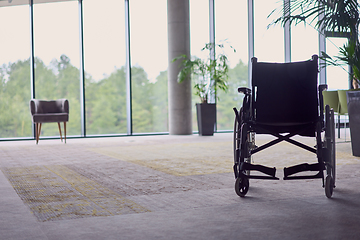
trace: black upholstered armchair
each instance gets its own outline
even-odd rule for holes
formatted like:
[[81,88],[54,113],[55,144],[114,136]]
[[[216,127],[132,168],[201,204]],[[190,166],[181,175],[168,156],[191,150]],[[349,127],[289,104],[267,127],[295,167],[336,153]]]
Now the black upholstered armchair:
[[65,144],[66,142],[66,123],[69,118],[69,103],[67,99],[62,99],[50,101],[34,99],[30,100],[30,109],[32,117],[32,120],[35,125],[36,129],[36,143],[38,143],[41,131],[41,127],[42,123],[51,122],[57,122],[59,129],[61,141],[62,141],[62,135],[61,131],[60,122],[64,122],[64,132]]

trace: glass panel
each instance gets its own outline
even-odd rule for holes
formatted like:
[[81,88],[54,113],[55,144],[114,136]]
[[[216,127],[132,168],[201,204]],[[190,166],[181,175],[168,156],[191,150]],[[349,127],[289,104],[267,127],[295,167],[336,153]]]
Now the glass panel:
[[[190,1],[190,39],[191,53],[190,51],[191,56],[195,56],[201,58],[208,58],[207,51],[202,52],[201,49],[206,45],[204,44],[209,43],[209,0],[197,0],[195,1]],[[196,113],[196,103],[200,103],[199,97],[192,94],[192,107],[193,131],[198,131]],[[192,88],[193,93],[195,88]]]
[[[29,5],[20,6],[2,7],[0,9],[1,34],[0,55],[0,138],[29,137],[33,136],[32,129],[31,117],[29,109],[29,102],[31,97],[30,84],[30,61],[29,63],[30,47],[29,41],[30,37],[29,26]],[[18,1],[14,0],[14,4]]]
[[[132,71],[132,103],[133,133],[158,132],[168,132],[167,72],[168,61],[167,26],[167,5],[166,0],[151,1],[145,0],[130,0],[131,51]],[[156,14],[152,11],[148,9],[156,10]]]
[[[327,66],[326,70],[327,74],[326,73],[327,79],[328,89],[349,89],[349,74],[348,76],[349,69],[348,65],[345,65],[341,66]],[[339,47],[343,47],[343,45],[347,42],[347,38],[327,38],[326,41],[326,51],[328,55],[332,57],[337,56],[338,56],[339,52]]]
[[319,47],[318,33],[316,29],[309,25],[304,26],[304,24],[299,24],[296,26],[291,26],[291,59],[293,62],[296,61],[302,61],[306,60],[311,59],[311,56],[315,54],[319,55]]
[[280,5],[278,0],[270,0],[266,1],[254,0],[254,55],[262,62],[284,62],[284,30],[280,25],[272,26],[268,29],[267,27],[271,22],[273,20],[272,17],[268,18],[267,17],[271,12],[272,10],[277,9]]
[[237,90],[240,87],[248,87],[248,37],[247,2],[245,1],[231,0],[215,0],[215,26],[216,40],[218,43],[227,42],[236,50],[236,54],[228,46],[225,50],[226,55],[228,56],[230,68],[229,72],[228,89],[226,93],[222,91],[218,92],[219,99],[217,103],[217,130],[233,130],[234,119],[235,115],[232,109],[235,107],[239,108],[241,106],[243,95],[239,94]]
[[98,0],[87,0],[83,2],[84,28],[85,76],[86,116],[86,130],[87,135],[102,134],[118,134],[127,132],[126,105],[125,52],[125,27],[124,2],[116,0],[107,0],[100,4]]
[[[48,100],[65,98],[69,100],[69,106],[70,110],[69,117],[69,121],[67,124],[67,135],[80,135],[81,129],[80,120],[79,61],[79,44],[78,11],[78,1],[65,2],[34,4],[34,13],[35,63],[35,97],[38,99],[46,99]],[[58,136],[59,132],[57,124],[49,123],[42,126],[41,136]]]

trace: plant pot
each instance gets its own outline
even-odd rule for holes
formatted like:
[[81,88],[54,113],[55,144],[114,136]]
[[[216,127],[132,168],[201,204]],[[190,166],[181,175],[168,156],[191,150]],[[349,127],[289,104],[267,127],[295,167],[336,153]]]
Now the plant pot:
[[198,104],[196,104],[197,118],[198,127],[199,135],[204,136],[212,136],[214,133],[215,126],[216,120],[216,104],[202,103]]
[[360,91],[347,91],[347,103],[349,118],[350,131],[351,139],[352,150],[353,156],[355,156],[360,157],[360,104]]

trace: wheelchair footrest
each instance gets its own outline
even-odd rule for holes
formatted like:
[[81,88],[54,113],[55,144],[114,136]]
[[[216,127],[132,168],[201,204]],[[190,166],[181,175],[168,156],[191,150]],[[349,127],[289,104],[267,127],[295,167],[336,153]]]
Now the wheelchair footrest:
[[323,178],[323,174],[322,171],[316,174],[317,175],[301,176],[292,176],[284,177],[284,180],[295,180],[308,179]]
[[[318,178],[322,178],[323,175],[322,172],[325,168],[323,164],[318,163],[312,164],[305,163],[301,164],[286,168],[285,166],[284,171],[284,180],[291,179],[303,179]],[[289,177],[289,176],[300,172],[304,172],[305,171],[319,171],[319,173],[315,175],[311,176],[297,176]]]
[[[253,170],[261,172],[267,175],[270,175],[272,179],[276,179],[275,177],[276,171],[276,167],[272,168],[261,165],[254,165],[249,163],[243,162],[240,165],[240,172],[248,170]],[[266,179],[270,177],[263,177],[259,176],[256,178],[259,178]],[[256,176],[251,177],[250,175],[250,178],[255,178]]]
[[248,175],[243,176],[250,179],[256,179],[271,180],[279,180],[279,178],[270,176],[264,176]]

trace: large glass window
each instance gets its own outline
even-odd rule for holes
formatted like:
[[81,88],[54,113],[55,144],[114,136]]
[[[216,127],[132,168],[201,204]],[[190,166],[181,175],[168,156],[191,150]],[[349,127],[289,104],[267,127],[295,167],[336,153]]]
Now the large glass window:
[[[195,1],[190,1],[190,52],[191,56],[195,56],[203,59],[208,58],[208,51],[201,51],[205,44],[210,42],[209,37],[209,0],[197,0]],[[200,103],[199,97],[192,94],[192,106],[193,132],[198,130],[197,124],[196,111],[196,103]],[[193,87],[191,91],[194,91]]]
[[[349,89],[349,74],[348,76],[349,69],[348,65],[345,65],[341,66],[327,66],[326,68],[327,80],[328,89]],[[338,56],[339,52],[339,47],[343,47],[343,45],[347,42],[347,38],[327,38],[326,41],[326,51],[329,56],[334,57],[334,56]]]
[[316,54],[319,55],[319,49],[318,34],[317,30],[312,27],[314,26],[309,25],[299,24],[295,26],[291,26],[291,59],[293,62],[296,61],[302,61],[310,59],[312,55]]
[[279,25],[271,26],[268,28],[269,23],[274,19],[266,17],[271,13],[272,10],[276,9],[280,6],[278,0],[268,0],[266,1],[254,0],[254,56],[258,58],[259,61],[266,62],[284,62],[284,32],[283,28]]
[[[229,0],[215,0],[215,38],[217,43],[225,43],[225,52],[228,57],[230,68],[229,72],[228,89],[227,93],[220,91],[218,94],[219,99],[217,103],[217,130],[226,130],[233,129],[234,117],[233,106],[238,108],[241,106],[243,95],[239,94],[237,88],[243,86],[248,87],[248,37],[247,2],[245,1]],[[231,46],[236,50],[235,54],[229,46]]]
[[[127,133],[125,63],[125,24],[124,1],[108,0],[99,5],[97,0],[83,0],[84,31],[86,126],[86,135],[105,134]],[[167,33],[167,0],[152,1],[142,0],[130,0],[130,41],[132,94],[133,133],[168,132],[167,71],[168,60]],[[40,99],[50,99],[67,98],[70,102],[70,120],[67,126],[67,135],[81,135],[80,95],[79,20],[78,1],[52,2],[46,3],[42,0],[34,0],[35,90],[35,98]],[[29,5],[0,7],[0,20],[4,23],[0,28],[2,33],[0,51],[0,111],[0,138],[33,136],[28,108],[30,97],[30,82]],[[248,24],[247,1],[227,0],[215,0],[215,43],[226,41],[236,49],[236,53],[226,48],[230,64],[229,93],[217,92],[220,99],[217,103],[217,130],[232,130],[233,120],[232,106],[239,107],[243,97],[235,90],[240,86],[248,86]],[[281,5],[278,0],[270,0],[266,1],[254,0],[254,55],[261,61],[284,62],[284,30],[280,25],[267,27],[273,19],[266,16]],[[208,53],[200,51],[209,40],[209,0],[204,0],[190,1],[190,25],[191,55],[206,59]],[[318,53],[317,31],[310,26],[300,25],[291,27],[292,61],[308,59],[312,54]],[[348,88],[348,66],[327,68],[327,83],[332,89]],[[344,44],[346,39],[327,38],[327,53],[331,56],[338,54],[338,48]],[[42,128],[42,136],[58,136],[57,124],[45,124]],[[193,130],[197,130],[195,103],[199,102],[198,96],[193,95]]]
[[[69,112],[69,121],[67,124],[67,135],[80,135],[81,130],[80,109],[80,104],[79,61],[79,45],[78,2],[76,1],[37,4],[34,0],[34,31],[35,53],[35,97],[38,99],[56,99],[67,98],[69,101],[70,114]],[[58,136],[58,128],[56,124],[43,124],[41,136]]]
[[133,128],[133,133],[158,132],[164,132],[168,131],[167,75],[168,58],[167,29],[167,5],[166,0],[151,1],[145,0],[131,0],[130,2],[131,50],[132,100],[132,106]]
[[102,134],[118,134],[127,132],[126,97],[125,62],[126,58],[125,53],[125,28],[124,1],[110,0],[103,1],[100,5],[98,0],[83,0],[84,30],[85,80],[86,114],[86,131],[87,135]]
[[29,8],[28,4],[22,6],[0,7],[0,22],[2,23],[0,27],[1,36],[0,53],[0,138],[27,137],[32,136],[31,118],[29,108],[29,102],[31,97],[30,92],[30,63],[29,59],[30,53]]

